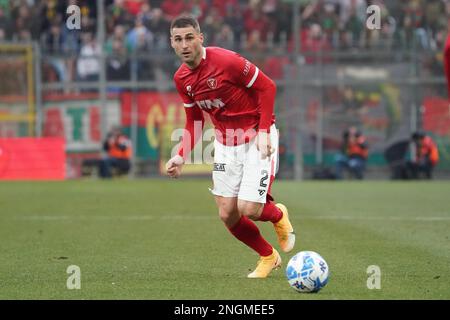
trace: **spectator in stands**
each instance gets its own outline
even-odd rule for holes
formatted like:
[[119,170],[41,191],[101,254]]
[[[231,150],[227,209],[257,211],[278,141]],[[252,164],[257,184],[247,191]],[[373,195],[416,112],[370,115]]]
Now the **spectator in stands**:
[[129,31],[126,36],[126,42],[133,52],[134,51],[138,50],[138,47],[146,46],[151,47],[151,43],[153,42],[153,35],[149,29],[144,25],[142,17],[138,16],[135,21],[135,27]]
[[170,23],[164,18],[163,11],[159,8],[153,8],[151,12],[151,19],[147,22],[146,26],[151,32],[153,34],[155,50],[160,51],[168,50],[169,46],[168,38],[169,40],[170,36],[168,31],[170,28]]
[[128,12],[132,14],[133,16],[137,16],[141,11],[143,5],[144,7],[145,1],[143,0],[125,0],[124,5],[124,6]]
[[422,173],[424,173],[426,179],[431,179],[434,167],[436,166],[439,160],[439,154],[438,149],[435,143],[432,138],[428,135],[421,131],[417,131],[412,134],[411,138],[413,145],[412,155],[412,159],[407,162],[407,168],[409,173],[409,177],[413,179],[419,179]]
[[403,18],[402,25],[404,37],[407,46],[410,47],[412,44],[417,42],[419,48],[428,49],[428,37],[424,27],[425,27],[424,7],[421,0],[412,0],[404,3]]
[[345,22],[341,40],[342,41],[341,46],[344,48],[354,48],[359,46],[361,42],[361,37],[363,33],[364,29],[364,17],[361,17],[355,6],[350,7],[350,12],[348,18]]
[[290,4],[286,2],[278,2],[278,6],[277,9],[274,13],[274,22],[276,26],[275,31],[274,37],[274,41],[280,46],[284,48],[286,45],[289,38],[290,40],[292,33],[292,16]]
[[19,33],[24,30],[31,31],[32,27],[31,23],[32,23],[30,8],[26,4],[22,4],[14,10],[13,13],[16,17],[15,18],[15,24],[14,26],[16,31]]
[[44,33],[41,38],[41,42],[43,45],[43,50],[49,63],[55,70],[57,72],[59,81],[63,82],[66,81],[66,70],[63,56],[64,42],[64,37],[63,37],[60,25],[58,21],[54,21],[51,26],[49,32]]
[[163,0],[161,4],[161,8],[163,11],[166,18],[166,19],[171,20],[180,15],[188,9],[186,4],[185,1],[181,0]]
[[139,16],[142,20],[144,25],[148,28],[148,25],[152,18],[152,15],[153,13],[151,5],[147,2],[143,2],[140,8],[140,10],[138,14],[136,15]]
[[321,17],[320,22],[324,35],[328,42],[333,43],[335,36],[334,36],[338,29],[339,19],[336,8],[337,8],[337,4],[331,3],[324,3],[321,13]]
[[134,52],[136,56],[136,65],[138,80],[154,80],[154,68],[151,60],[148,54],[154,52],[154,46],[153,37],[150,32],[146,34],[142,32],[138,34],[136,46],[134,49]]
[[208,5],[205,0],[190,0],[186,6],[186,8],[185,12],[191,15],[200,21],[202,21],[208,9]]
[[266,42],[261,39],[262,35],[261,35],[260,31],[255,29],[248,34],[248,38],[243,48],[240,48],[247,52],[248,56],[250,56],[256,66],[262,67],[265,62],[265,58]]
[[109,33],[112,33],[116,25],[120,25],[127,29],[133,25],[134,18],[130,12],[125,8],[124,4],[124,0],[115,0],[111,5],[107,7],[106,13],[106,17],[107,29]]
[[230,50],[234,51],[235,49],[235,41],[233,32],[231,27],[227,24],[223,24],[220,31],[216,36],[215,40],[214,45]]
[[270,22],[268,18],[262,10],[262,2],[258,1],[250,1],[250,5],[248,9],[244,12],[243,16],[244,20],[244,25],[247,38],[251,38],[255,34],[257,33],[262,42],[266,41],[268,33],[270,30]]
[[336,163],[336,179],[343,179],[343,170],[346,169],[357,179],[363,179],[368,153],[368,147],[366,139],[356,127],[353,126],[344,131],[343,136],[343,140],[340,153],[336,155],[335,161]]
[[106,153],[106,155],[99,163],[99,173],[101,178],[111,178],[113,175],[112,169],[119,175],[128,173],[131,167],[132,145],[131,140],[123,133],[119,127],[114,127],[108,134],[103,144],[103,149]]
[[61,27],[59,23],[56,20],[51,24],[49,32],[45,32],[42,36],[41,38],[45,53],[46,52],[52,54],[61,54],[63,49],[64,39],[61,31]]
[[239,11],[240,13],[240,5],[239,0],[211,0],[211,7],[216,9],[218,12],[220,16],[226,16],[230,13],[234,11]]
[[224,17],[220,16],[218,10],[214,8],[211,8],[211,9],[206,16],[203,23],[203,33],[205,37],[205,41],[206,41],[208,45],[213,46],[215,43],[216,36],[220,33],[221,28],[223,24]]
[[217,11],[219,16],[223,18],[223,24],[229,25],[233,34],[234,42],[234,46],[236,49],[240,48],[241,41],[241,37],[244,33],[244,20],[242,16],[242,6],[232,2],[237,2],[237,0],[229,0],[227,1],[223,1],[219,6],[218,1],[213,1],[217,4],[212,7],[212,8]]
[[320,59],[324,63],[330,62],[331,59],[328,53],[332,48],[330,43],[323,33],[321,26],[318,24],[312,24],[307,32],[307,36],[305,40],[302,44],[303,52],[304,50],[307,54],[305,59],[307,64],[314,63],[319,63]]
[[[331,48],[371,48],[376,47],[387,48],[415,43],[425,49],[436,49],[436,39],[445,27],[446,21],[445,2],[441,0],[384,1],[380,0],[316,0],[301,2],[300,9],[302,30],[309,30],[314,23],[320,25],[324,38]],[[184,12],[188,12],[204,21],[214,10],[219,13],[212,15],[214,23],[212,32],[208,33],[208,44],[212,44],[224,24],[229,24],[234,35],[235,44],[244,45],[251,32],[258,30],[262,42],[271,41],[273,33],[275,43],[283,42],[286,34],[288,44],[292,39],[292,3],[276,0],[197,0],[193,1],[181,0],[106,0],[106,24],[107,38],[111,35],[116,26],[121,26],[127,31],[133,28],[136,17],[141,16],[146,27],[155,34],[152,24],[156,10],[160,10],[163,23]],[[38,40],[43,32],[48,32],[54,19],[63,19],[66,15],[67,6],[73,4],[80,6],[82,17],[82,31],[95,33],[96,20],[96,2],[88,0],[20,0],[16,1],[0,0],[0,29],[4,30],[4,39],[9,40],[26,40],[30,38]],[[362,27],[367,15],[365,11],[369,4],[375,4],[381,7],[382,21],[382,29],[369,31]],[[304,48],[311,44],[317,48],[318,42],[304,37],[302,43],[306,41]],[[159,39],[167,39],[167,37],[155,37],[158,49],[169,50],[168,46],[159,46]],[[64,42],[71,41],[65,32],[63,27]],[[160,19],[156,19],[156,25],[160,25]],[[241,35],[245,37],[241,44],[240,39]],[[167,31],[166,27],[158,29]]]
[[123,42],[119,40],[114,40],[112,46],[112,50],[111,54],[107,58],[107,80],[117,81],[124,80],[130,80],[130,63],[126,48],[125,47]]
[[127,44],[125,38],[126,33],[125,28],[123,25],[116,25],[113,32],[107,40],[105,46],[105,50],[107,54],[111,54],[113,51],[113,44],[117,42],[121,42],[124,47],[126,48],[126,52],[127,54],[131,51],[131,47],[127,46]]
[[[288,45],[292,52],[293,38],[292,21],[292,1],[268,0],[107,0],[105,13],[107,46],[112,53],[112,36],[117,28],[122,29],[126,35],[129,31],[130,44],[134,49],[138,39],[135,28],[136,18],[140,17],[143,25],[153,36],[153,66],[158,67],[162,62],[164,73],[173,67],[164,54],[170,50],[168,43],[169,20],[184,12],[189,12],[201,20],[208,45],[218,45],[238,51],[247,48],[256,51],[265,48],[264,54],[272,51],[272,38],[284,54]],[[417,48],[439,50],[440,38],[447,33],[446,28],[447,19],[444,0],[412,0],[408,1],[356,0],[305,0],[300,3],[301,25],[301,49],[305,55],[306,63],[318,63],[317,58],[322,55],[323,62],[332,61],[327,51],[334,49],[387,49],[417,43]],[[95,61],[91,58],[94,68],[92,73],[81,70],[86,59],[82,57],[76,62],[82,46],[83,55],[89,50],[81,39],[81,33],[91,33],[96,39],[96,1],[86,0],[0,0],[0,39],[18,41],[41,40],[42,53],[46,53],[45,42],[41,39],[42,35],[48,36],[52,32],[54,22],[58,20],[62,37],[55,42],[64,48],[65,71],[58,67],[59,78],[70,80],[96,79]],[[64,27],[67,7],[72,4],[78,5],[82,11],[81,30],[69,30]],[[368,31],[364,26],[367,16],[366,9],[369,4],[375,4],[381,7],[381,30]],[[255,41],[262,42],[258,46]]]
[[80,51],[80,54],[77,61],[77,71],[78,79],[82,81],[94,81],[98,80],[99,73],[100,69],[99,57],[101,52],[101,48],[94,37],[92,33],[84,33],[82,36],[82,40],[83,44]]
[[7,37],[7,34],[10,28],[10,23],[11,23],[9,18],[5,13],[3,8],[1,6],[0,9],[0,30],[2,30],[4,35],[4,39],[8,38]]

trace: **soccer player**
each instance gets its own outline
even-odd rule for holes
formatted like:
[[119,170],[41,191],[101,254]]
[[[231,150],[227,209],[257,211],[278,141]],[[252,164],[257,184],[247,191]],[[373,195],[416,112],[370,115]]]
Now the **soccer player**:
[[197,20],[189,16],[180,16],[172,21],[170,29],[172,47],[183,63],[173,77],[177,90],[183,101],[186,114],[186,125],[178,153],[166,163],[167,174],[175,179],[180,176],[182,167],[195,144],[201,136],[204,120],[203,112],[208,113],[215,127],[213,185],[212,191],[219,211],[219,216],[232,235],[259,254],[260,258],[254,271],[249,274],[248,278],[266,278],[272,270],[281,266],[281,258],[277,250],[263,238],[254,221],[269,221],[273,223],[281,249],[285,252],[292,251],[295,241],[294,230],[289,220],[287,208],[281,204],[274,204],[270,191],[277,167],[278,138],[273,111],[276,89],[275,83],[253,64],[238,54],[218,47],[203,47],[204,38]]

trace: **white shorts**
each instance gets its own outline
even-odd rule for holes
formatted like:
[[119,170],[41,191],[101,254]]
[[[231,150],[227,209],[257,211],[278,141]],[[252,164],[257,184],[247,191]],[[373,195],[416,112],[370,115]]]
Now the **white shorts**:
[[240,199],[253,202],[266,203],[267,196],[270,191],[270,185],[278,169],[278,133],[275,125],[271,125],[270,132],[271,146],[276,150],[271,156],[263,160],[261,159],[261,155],[256,146],[256,137],[248,143],[236,146],[225,146],[216,140],[214,143],[214,165],[212,177],[213,179],[213,188],[211,191],[214,195],[226,197],[237,197]]

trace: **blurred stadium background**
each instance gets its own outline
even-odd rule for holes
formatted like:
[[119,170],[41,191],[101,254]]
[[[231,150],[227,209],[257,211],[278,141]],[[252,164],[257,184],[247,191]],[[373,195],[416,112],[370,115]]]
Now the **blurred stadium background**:
[[[220,46],[237,51],[251,60],[276,81],[278,88],[276,110],[281,137],[279,177],[286,179],[310,179],[315,168],[333,166],[333,157],[339,147],[342,130],[351,125],[357,125],[367,137],[370,147],[367,177],[374,179],[389,179],[389,167],[384,156],[385,150],[394,143],[407,139],[416,128],[429,132],[437,142],[442,157],[434,175],[442,179],[450,175],[450,113],[443,69],[443,48],[447,33],[447,3],[440,0],[383,1],[343,0],[201,0],[193,1],[171,0],[0,0],[0,174],[0,179],[12,161],[8,151],[10,138],[56,138],[49,147],[48,176],[52,176],[52,170],[63,170],[62,179],[81,178],[83,159],[101,156],[101,142],[112,125],[120,125],[131,138],[134,146],[132,177],[148,177],[161,175],[160,169],[176,142],[169,141],[172,130],[184,126],[184,112],[172,81],[172,76],[180,63],[170,48],[168,31],[171,19],[184,11],[198,17],[209,46]],[[376,3],[381,9],[381,30],[366,29],[367,7]],[[66,11],[69,5],[78,5],[81,15],[81,29],[68,30],[66,23],[70,15]],[[65,152],[63,157],[55,157],[51,151],[62,146]],[[52,161],[64,162],[65,166],[53,169]],[[201,167],[196,171],[209,173],[209,168]],[[21,160],[31,164],[31,155]],[[23,148],[32,148],[30,139]]]

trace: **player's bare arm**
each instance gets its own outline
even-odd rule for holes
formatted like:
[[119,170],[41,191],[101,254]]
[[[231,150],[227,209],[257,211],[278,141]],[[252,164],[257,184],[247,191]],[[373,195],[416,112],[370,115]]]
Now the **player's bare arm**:
[[261,101],[260,110],[261,108],[261,115],[258,128],[258,132],[256,144],[257,148],[261,154],[261,159],[271,158],[270,157],[275,151],[271,144],[270,135],[271,118],[274,110],[275,96],[276,92],[276,88],[275,83],[262,72],[260,71],[257,76],[258,76],[252,87],[252,89],[256,91],[259,97],[259,101]]
[[257,149],[260,151],[261,155],[261,159],[271,158],[270,157],[275,151],[275,150],[271,145],[270,139],[270,135],[267,131],[261,130],[258,131],[257,142]]
[[182,167],[184,164],[184,158],[177,154],[169,160],[166,164],[166,172],[169,177],[174,178],[178,178],[181,174]]

